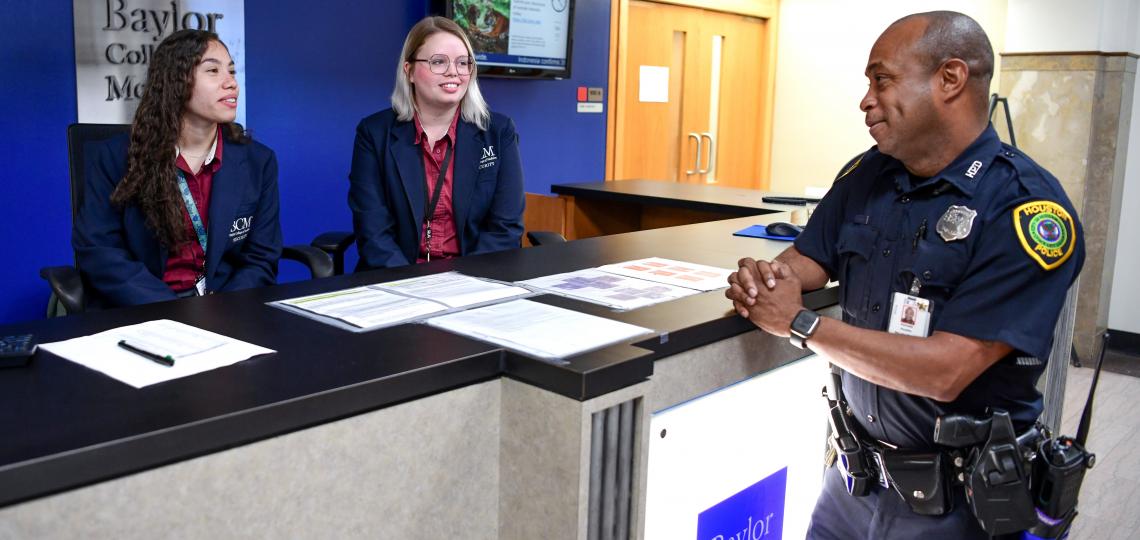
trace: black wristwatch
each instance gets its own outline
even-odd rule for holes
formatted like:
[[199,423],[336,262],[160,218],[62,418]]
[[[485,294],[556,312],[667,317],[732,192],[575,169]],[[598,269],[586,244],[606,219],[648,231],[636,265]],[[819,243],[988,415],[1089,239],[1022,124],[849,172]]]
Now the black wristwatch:
[[790,327],[790,340],[793,345],[801,349],[806,348],[806,342],[815,332],[818,329],[820,321],[820,315],[814,311],[803,309],[796,316],[793,320]]

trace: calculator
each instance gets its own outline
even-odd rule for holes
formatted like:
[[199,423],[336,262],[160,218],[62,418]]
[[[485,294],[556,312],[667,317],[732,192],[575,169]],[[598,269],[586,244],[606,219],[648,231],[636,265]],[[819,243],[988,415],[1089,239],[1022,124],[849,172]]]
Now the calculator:
[[22,334],[20,335],[9,335],[0,337],[0,367],[20,367],[27,364],[37,349],[37,344],[33,334]]

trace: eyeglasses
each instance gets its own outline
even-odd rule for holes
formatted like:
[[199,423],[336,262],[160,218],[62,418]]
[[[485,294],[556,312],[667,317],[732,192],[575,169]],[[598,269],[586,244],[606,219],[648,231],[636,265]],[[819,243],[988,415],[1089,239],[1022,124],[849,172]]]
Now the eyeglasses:
[[[426,62],[431,72],[435,74],[440,75],[447,73],[451,60],[447,55],[441,54],[436,54],[427,59],[412,58],[413,62]],[[454,62],[458,75],[470,75],[473,67],[475,63],[470,56],[461,56],[456,58]]]

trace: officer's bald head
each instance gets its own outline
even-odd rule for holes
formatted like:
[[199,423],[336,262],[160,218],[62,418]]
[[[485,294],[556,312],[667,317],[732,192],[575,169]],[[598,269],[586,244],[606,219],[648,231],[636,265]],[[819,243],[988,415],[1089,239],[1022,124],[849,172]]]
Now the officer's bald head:
[[950,11],[933,11],[909,15],[900,19],[891,25],[892,27],[917,19],[927,24],[922,35],[914,45],[913,53],[931,74],[947,61],[956,58],[965,62],[969,70],[968,87],[975,103],[985,110],[988,106],[988,95],[994,68],[994,58],[992,46],[984,30],[974,19],[961,13]]

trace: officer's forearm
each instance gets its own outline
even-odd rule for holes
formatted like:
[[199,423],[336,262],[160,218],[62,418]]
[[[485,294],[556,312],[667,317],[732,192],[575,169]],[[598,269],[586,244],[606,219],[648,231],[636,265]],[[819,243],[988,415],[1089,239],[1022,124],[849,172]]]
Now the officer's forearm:
[[989,367],[1010,352],[1010,347],[1004,343],[983,341],[945,332],[935,332],[932,336],[923,338],[857,328],[835,319],[823,317],[818,330],[807,342],[810,348],[845,370],[870,382],[896,390],[945,402],[953,401],[970,383]]

